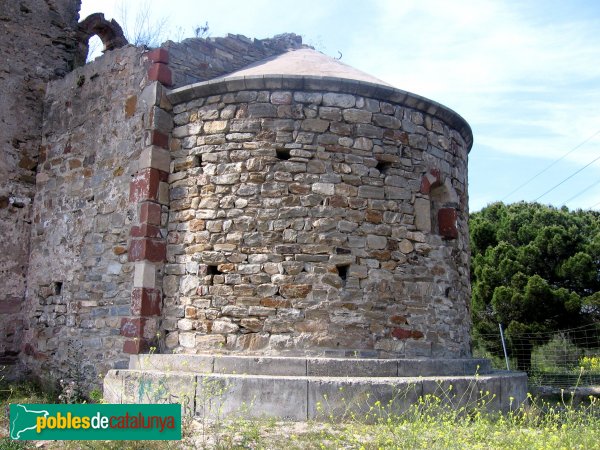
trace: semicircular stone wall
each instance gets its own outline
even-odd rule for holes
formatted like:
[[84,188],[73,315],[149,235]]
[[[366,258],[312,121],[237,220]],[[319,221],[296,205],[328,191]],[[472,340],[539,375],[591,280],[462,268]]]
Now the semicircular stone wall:
[[385,90],[371,89],[371,96],[332,91],[317,79],[306,89],[269,88],[268,82],[251,89],[249,82],[193,85],[172,92],[175,127],[171,138],[170,212],[164,284],[163,328],[168,348],[185,353],[215,352],[376,357],[435,356],[470,356],[470,300],[467,213],[467,154],[472,141],[468,125],[452,111],[409,93],[406,101],[387,100]]

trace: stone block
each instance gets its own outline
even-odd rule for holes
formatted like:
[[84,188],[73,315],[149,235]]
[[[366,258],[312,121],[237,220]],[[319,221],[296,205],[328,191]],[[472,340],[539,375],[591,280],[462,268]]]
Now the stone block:
[[141,338],[130,339],[126,340],[123,344],[123,352],[129,354],[138,354],[143,353],[149,350],[149,346],[146,340]]
[[416,198],[414,206],[415,216],[415,225],[418,230],[426,232],[431,232],[431,210],[430,201],[426,199],[420,198]]
[[123,403],[123,375],[117,370],[109,370],[105,376],[103,382],[103,398],[106,403],[114,404],[118,404]]
[[162,237],[161,233],[161,229],[157,226],[144,223],[140,225],[132,226],[130,230],[130,236],[133,238],[144,238],[161,239]]
[[332,183],[314,183],[311,187],[312,192],[319,194],[328,195],[334,195],[335,191],[335,185]]
[[379,199],[385,199],[385,192],[383,187],[365,185],[363,186],[359,186],[358,191],[358,196],[362,198]]
[[403,254],[407,254],[411,253],[414,249],[414,246],[412,242],[407,239],[402,239],[398,244],[398,248]]
[[130,355],[129,369],[169,372],[213,373],[214,356],[210,355],[195,355],[173,354],[146,354],[142,355]]
[[354,107],[356,103],[356,99],[354,95],[337,93],[325,93],[322,100],[324,106],[331,106],[345,108],[350,108]]
[[135,288],[132,290],[131,303],[131,314],[138,316],[159,316],[161,312],[162,297],[159,289],[139,288]]
[[307,284],[285,284],[280,286],[280,292],[283,297],[290,298],[303,298],[310,293],[311,289],[312,291],[312,286]]
[[149,200],[154,201],[158,200],[159,188],[159,182],[167,182],[168,174],[155,168],[146,168],[139,171],[134,177],[130,184],[130,192],[129,199],[131,203],[136,203]]
[[199,376],[196,391],[196,414],[208,417],[215,418],[221,415],[258,418],[265,417],[278,417],[286,420],[305,421],[307,417],[308,381],[286,377],[273,378],[269,377],[248,377],[231,375]]
[[169,51],[163,48],[157,48],[146,53],[147,58],[151,61],[155,63],[161,63],[168,64],[169,62]]
[[142,91],[138,98],[138,104],[139,104],[148,110],[153,106],[158,106],[162,95],[162,85],[158,82],[152,82],[147,85]]
[[[421,394],[422,386],[418,379],[397,380],[393,383],[386,382],[371,378],[363,379],[318,379],[310,379],[308,387],[308,419],[325,420],[332,415],[338,420],[350,419],[351,415],[368,421],[383,417],[389,413],[400,414],[406,411],[412,404],[416,403]],[[381,403],[381,408],[371,409],[377,401]],[[372,415],[378,413],[378,418]]]
[[294,101],[301,103],[320,104],[322,100],[323,94],[316,92],[294,92]]
[[502,408],[505,412],[510,410],[514,411],[523,403],[527,400],[527,375],[523,372],[500,372],[499,374],[501,378],[501,386],[500,399]]
[[393,328],[391,334],[394,338],[401,339],[419,339],[423,338],[423,333],[417,330],[413,330],[402,328]]
[[158,192],[158,202],[162,205],[169,205],[169,184],[166,182],[162,181],[159,183]]
[[431,349],[432,345],[430,342],[419,340],[408,339],[405,343],[405,357],[419,357],[421,356],[426,357],[430,357],[432,353]]
[[401,127],[401,121],[393,116],[381,114],[373,114],[373,120],[374,124],[381,127],[388,128],[396,130]]
[[319,117],[322,119],[334,121],[340,121],[342,118],[341,110],[340,108],[330,107],[320,107],[319,110]]
[[438,219],[439,233],[443,238],[448,239],[457,239],[459,234],[457,224],[457,214],[455,208],[441,208],[438,212]]
[[120,335],[125,337],[132,338],[142,338],[144,329],[145,319],[137,317],[138,318],[122,318],[120,328]]
[[249,105],[247,110],[248,118],[260,118],[277,117],[277,106],[269,103],[253,103]]
[[282,357],[266,357],[266,358],[247,356],[228,356],[215,356],[214,363],[214,372],[225,374],[252,375],[291,376],[305,376],[307,372],[306,369],[306,361],[304,358]]
[[129,370],[123,374],[123,391],[122,399],[123,403],[150,404],[160,404],[177,403],[182,405],[182,416],[191,415],[195,409],[195,395],[197,379],[195,375],[191,374],[178,372],[170,373],[156,373],[134,370]]
[[187,348],[194,348],[196,343],[196,333],[192,332],[188,332],[184,333],[180,332],[179,335],[179,343],[182,347]]
[[271,94],[271,103],[279,105],[286,105],[291,104],[292,100],[292,93],[288,91],[276,91]]
[[156,267],[153,263],[146,261],[135,262],[134,273],[134,277],[133,284],[134,288],[147,288],[154,289],[156,286]]
[[318,119],[304,119],[301,124],[301,129],[307,131],[312,131],[321,133],[327,130],[329,126],[330,122],[326,120]]
[[167,64],[157,62],[152,64],[148,70],[148,79],[152,81],[157,81],[161,83],[166,86],[172,86],[172,73]]
[[173,122],[172,117],[170,113],[157,106],[153,106],[148,113],[145,118],[145,125],[146,129],[152,130],[156,130],[164,134],[168,134],[172,131],[173,127]]
[[212,134],[225,133],[229,130],[229,121],[225,120],[215,120],[209,121],[204,123],[203,129],[204,133],[208,134]]
[[383,136],[383,129],[370,124],[358,123],[356,126],[356,135],[371,138],[381,139]]
[[139,169],[153,168],[168,173],[170,170],[171,157],[169,151],[158,146],[153,145],[144,149],[141,154],[139,161]]
[[343,117],[346,122],[355,123],[370,123],[371,121],[372,113],[361,109],[344,109],[343,112]]
[[196,333],[195,340],[195,348],[200,351],[205,350],[211,350],[220,349],[224,347],[226,340],[224,336],[220,335],[204,335]]
[[159,204],[152,202],[145,201],[140,204],[139,215],[139,219],[141,224],[147,224],[157,226],[161,226],[161,218],[162,214],[161,207]]
[[340,377],[350,376],[355,377],[397,377],[397,360],[373,359],[333,358],[310,358],[306,360],[307,366],[307,376]]
[[162,262],[166,260],[166,242],[161,239],[139,238],[141,239],[131,239],[128,254],[128,261],[142,261],[144,260],[152,262]]
[[382,249],[386,248],[387,244],[387,238],[383,236],[372,235],[368,235],[367,238],[367,247],[371,249]]
[[473,408],[477,406],[477,401],[479,398],[479,387],[475,377],[446,377],[438,379],[424,379],[422,382],[422,393],[423,397],[432,396],[440,400],[440,405],[450,408],[456,411],[462,408]]
[[158,146],[162,148],[169,149],[169,135],[158,130],[149,130],[148,137],[146,141],[146,145],[154,145]]
[[438,169],[432,169],[424,175],[421,180],[420,192],[424,194],[430,194],[431,188],[435,186],[440,185],[441,181],[440,177],[440,173]]

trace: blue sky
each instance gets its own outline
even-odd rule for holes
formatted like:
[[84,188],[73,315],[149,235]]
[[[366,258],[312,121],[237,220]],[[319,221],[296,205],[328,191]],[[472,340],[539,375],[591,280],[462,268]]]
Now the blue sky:
[[[277,0],[214,1],[192,0],[83,0],[81,18],[98,11],[121,22],[120,5],[127,4],[129,23],[136,17],[136,8],[146,5],[154,18],[166,18],[168,27],[167,38],[191,37],[194,27],[208,22],[212,37],[233,33],[264,39],[287,31],[302,35],[304,42],[333,57],[342,53],[342,61],[402,89],[433,99],[455,110],[471,124],[475,139],[469,162],[470,209],[475,211],[494,201],[537,201],[558,206],[600,210],[600,32],[600,2],[593,0],[530,0],[526,1],[448,0],[305,0],[301,1]],[[595,162],[547,194],[543,194],[596,158]],[[553,163],[552,167],[515,192],[511,192]],[[123,26],[132,29],[132,23]]]

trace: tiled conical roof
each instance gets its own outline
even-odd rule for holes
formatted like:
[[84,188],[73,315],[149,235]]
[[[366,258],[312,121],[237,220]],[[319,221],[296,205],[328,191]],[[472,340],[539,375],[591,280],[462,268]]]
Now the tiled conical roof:
[[388,83],[352,67],[345,64],[338,60],[312,49],[301,49],[290,51],[252,64],[244,68],[223,77],[224,78],[246,76],[275,75],[289,75],[334,77],[373,83],[392,87]]

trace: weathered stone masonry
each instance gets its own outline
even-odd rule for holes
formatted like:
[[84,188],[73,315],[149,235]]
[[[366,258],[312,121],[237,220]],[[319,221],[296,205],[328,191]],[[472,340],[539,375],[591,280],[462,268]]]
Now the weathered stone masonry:
[[139,170],[139,159],[144,147],[148,117],[144,87],[150,83],[146,76],[147,59],[142,49],[127,47],[107,54],[95,63],[79,68],[47,87],[42,153],[38,170],[32,220],[31,253],[28,280],[26,315],[28,323],[25,334],[23,361],[37,373],[50,372],[59,375],[76,365],[92,380],[111,367],[128,364],[123,349],[124,338],[119,333],[122,317],[129,317],[133,283],[134,265],[128,256],[130,228],[139,220],[137,205],[129,203],[129,185],[133,175]]
[[[56,378],[75,370],[92,384],[111,368],[127,368],[130,354],[145,352],[153,345],[167,352],[267,355],[317,355],[392,358],[415,356],[469,357],[467,197],[467,154],[473,139],[465,120],[437,103],[381,84],[349,78],[271,73],[255,76],[229,76],[237,69],[296,51],[312,53],[295,34],[257,41],[234,35],[213,39],[190,39],[151,51],[124,45],[118,27],[96,14],[77,25],[78,0],[29,1],[3,3],[0,53],[11,64],[0,72],[1,101],[0,227],[5,237],[0,247],[0,266],[6,285],[0,301],[0,364],[22,362],[21,367]],[[102,35],[108,52],[94,62],[72,70],[82,59],[90,34]]]
[[323,354],[345,356],[469,356],[468,303],[469,299],[466,170],[469,133],[463,135],[441,120],[442,114],[427,114],[414,98],[393,89],[386,90],[355,82],[305,77],[291,80],[265,76],[175,90],[170,97],[174,105],[173,165],[165,289],[165,327],[168,345],[178,352],[242,352],[258,354]]
[[23,0],[19,1],[1,0],[0,5],[0,56],[2,63],[0,70],[0,234],[0,274],[3,283],[0,295],[0,366],[9,366],[1,374],[10,376],[10,369],[16,363],[22,342],[23,317],[21,313],[25,294],[29,252],[29,242],[32,202],[35,190],[35,181],[41,137],[43,101],[47,81],[66,75],[73,67],[73,52],[76,46],[75,36],[80,0],[45,1],[41,0]]
[[283,53],[291,49],[307,48],[302,42],[301,37],[294,34],[285,34],[262,40],[248,38],[244,36],[230,34],[226,37],[219,37],[208,39],[187,39],[178,43],[168,41],[162,45],[169,56],[169,68],[172,73],[172,87],[176,88],[208,80],[231,73],[248,65]]
[[[176,59],[191,46],[200,46],[207,51],[202,63],[210,73],[224,74],[229,70],[287,49],[287,37],[261,41],[235,36],[210,40],[194,39],[171,45],[178,70],[174,76],[168,66],[169,53],[160,49],[150,52],[123,45],[119,26],[96,14],[77,24],[78,0],[4,2],[0,14],[2,29],[0,52],[7,63],[0,73],[2,100],[0,104],[1,171],[0,224],[3,234],[0,264],[5,283],[0,303],[0,363],[3,375],[23,375],[23,369],[57,378],[75,370],[94,383],[110,368],[127,366],[129,353],[138,353],[155,344],[159,335],[162,300],[162,277],[168,214],[168,174],[170,170],[169,141],[172,121],[171,108],[164,89],[185,73],[192,74],[195,62]],[[99,34],[103,39],[107,53],[96,61],[72,71],[74,66],[82,63],[89,36]],[[237,40],[248,55],[234,62],[223,46],[235,46]]]

